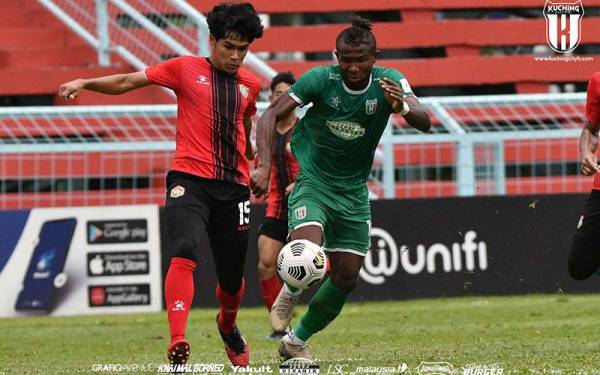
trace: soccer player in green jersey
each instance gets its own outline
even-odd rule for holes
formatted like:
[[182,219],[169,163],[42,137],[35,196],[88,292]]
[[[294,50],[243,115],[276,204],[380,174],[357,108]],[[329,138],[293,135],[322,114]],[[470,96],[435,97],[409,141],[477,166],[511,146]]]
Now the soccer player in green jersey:
[[[259,121],[257,139],[258,155],[266,155],[271,148],[276,129],[275,124],[296,108],[312,102],[312,106],[296,127],[291,142],[292,151],[301,168],[288,202],[288,222],[291,244],[300,239],[308,240],[320,246],[327,252],[330,263],[330,276],[321,286],[310,302],[308,310],[290,333],[283,337],[279,346],[279,353],[285,358],[311,358],[306,342],[313,335],[323,329],[338,316],[349,294],[357,284],[360,270],[370,242],[370,207],[366,182],[370,172],[375,151],[391,113],[400,113],[411,126],[425,132],[429,130],[431,125],[428,113],[413,94],[407,79],[398,71],[374,65],[378,52],[369,20],[354,17],[351,26],[340,33],[336,41],[337,66],[319,66],[305,73],[290,89],[288,94],[283,95],[268,108]],[[273,307],[272,317],[285,329],[291,317],[291,313],[300,291],[286,285],[282,289]],[[260,196],[267,192],[271,166],[271,158],[260,158],[259,164],[252,175],[251,187],[255,195]]]

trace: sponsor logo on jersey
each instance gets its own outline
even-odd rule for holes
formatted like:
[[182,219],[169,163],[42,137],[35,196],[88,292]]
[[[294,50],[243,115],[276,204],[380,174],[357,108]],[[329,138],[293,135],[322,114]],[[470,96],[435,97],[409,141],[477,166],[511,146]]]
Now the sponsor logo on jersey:
[[551,49],[559,53],[567,53],[571,52],[579,45],[581,38],[581,20],[584,14],[583,6],[581,1],[570,3],[564,3],[560,2],[554,3],[546,0],[543,12],[546,22],[546,40]]
[[363,136],[365,133],[365,129],[359,124],[354,122],[342,121],[327,121],[326,124],[330,131],[335,135],[340,138],[344,140],[353,140]]
[[246,86],[242,84],[240,84],[239,87],[240,94],[245,98],[247,98],[249,94],[249,88]]
[[328,79],[331,80],[340,80],[340,74],[338,73],[331,73],[330,71]]
[[199,76],[196,82],[202,84],[207,85],[209,84],[208,80],[205,75],[199,75]]
[[375,113],[377,109],[377,99],[370,99],[365,101],[365,106],[366,114],[371,115]]
[[173,198],[178,198],[184,195],[185,193],[185,189],[184,187],[180,185],[176,185],[175,187],[171,189],[170,193],[170,197]]

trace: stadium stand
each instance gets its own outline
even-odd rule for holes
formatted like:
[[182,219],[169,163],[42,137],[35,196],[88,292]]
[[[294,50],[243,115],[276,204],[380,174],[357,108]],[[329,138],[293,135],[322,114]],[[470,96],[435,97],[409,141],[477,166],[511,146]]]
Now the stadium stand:
[[[35,0],[3,0],[0,15],[0,90],[0,98],[5,97],[4,102],[10,104],[15,102],[14,97],[41,96],[46,97],[45,104],[64,104],[54,98],[59,83],[78,77],[91,77],[101,75],[123,73],[133,71],[132,67],[117,56],[113,56],[113,64],[109,67],[99,67],[96,51]],[[173,98],[157,87],[149,87],[117,97],[90,93],[77,99],[75,103],[80,105],[166,103],[174,103]]]

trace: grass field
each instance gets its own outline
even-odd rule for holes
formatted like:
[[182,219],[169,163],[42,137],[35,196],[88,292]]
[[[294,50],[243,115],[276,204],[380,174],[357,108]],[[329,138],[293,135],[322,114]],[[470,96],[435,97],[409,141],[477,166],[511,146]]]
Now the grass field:
[[[536,295],[515,297],[476,297],[359,304],[348,304],[338,319],[324,331],[311,339],[311,349],[321,368],[321,374],[327,374],[330,365],[345,365],[344,369],[352,371],[358,366],[397,366],[405,361],[414,375],[421,361],[446,361],[462,374],[462,366],[474,363],[480,365],[498,363],[506,373],[569,374],[600,374],[600,295]],[[57,374],[92,373],[93,364],[149,364],[153,371],[136,373],[154,373],[164,358],[168,337],[165,312],[129,315],[70,317],[51,318],[47,317],[0,319],[0,374]],[[266,308],[244,308],[239,315],[239,325],[251,348],[252,366],[271,365],[277,374],[279,361],[276,351],[278,342],[264,339],[269,332]],[[227,363],[214,322],[215,309],[192,311],[187,335],[192,345],[191,363]],[[300,306],[299,313],[307,306]]]

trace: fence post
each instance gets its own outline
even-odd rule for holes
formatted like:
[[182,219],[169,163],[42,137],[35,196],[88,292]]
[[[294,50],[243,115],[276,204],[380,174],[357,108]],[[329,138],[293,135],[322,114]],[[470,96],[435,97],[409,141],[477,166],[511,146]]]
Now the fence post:
[[457,149],[457,173],[458,195],[461,196],[471,196],[475,195],[475,174],[474,151],[474,145],[473,141],[467,139],[463,139],[458,142]]
[[394,150],[392,137],[393,133],[393,125],[390,116],[381,140],[384,155],[383,168],[383,176],[384,198],[391,199],[395,198],[395,188],[394,165]]
[[501,139],[494,144],[495,150],[495,180],[496,194],[501,195],[506,195],[506,181],[505,168],[504,147],[504,143]]
[[110,38],[109,34],[108,11],[108,0],[96,0],[96,11],[97,15],[96,20],[98,40],[98,62],[100,66],[110,66]]

